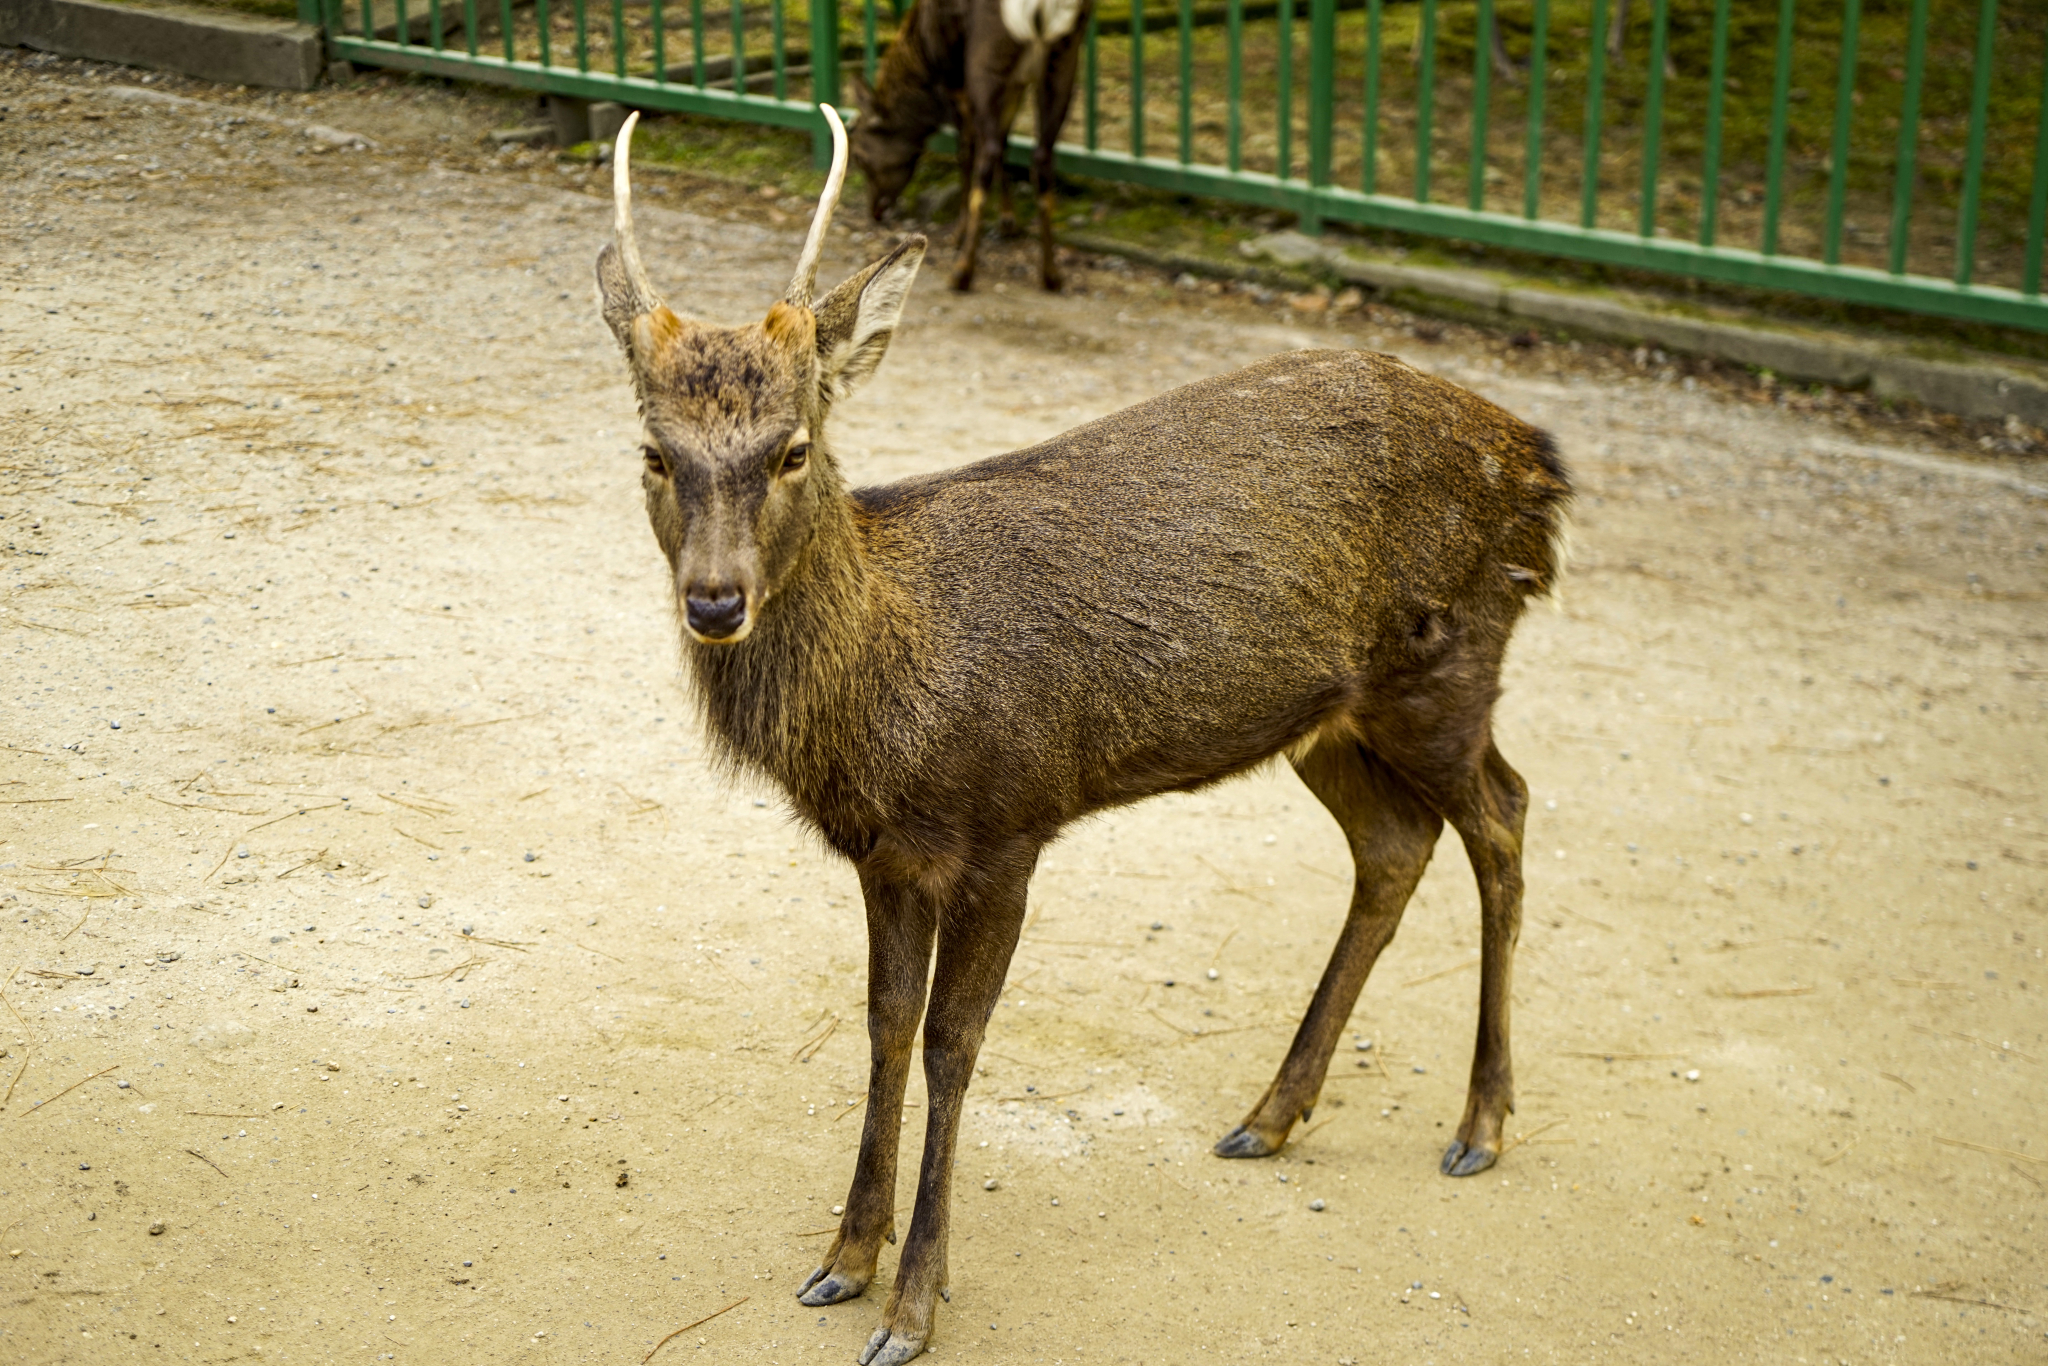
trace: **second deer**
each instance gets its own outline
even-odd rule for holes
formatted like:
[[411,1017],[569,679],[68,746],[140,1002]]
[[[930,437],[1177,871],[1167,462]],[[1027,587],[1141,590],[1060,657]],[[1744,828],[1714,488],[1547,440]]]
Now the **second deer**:
[[828,433],[833,410],[876,369],[893,337],[926,244],[915,236],[814,302],[816,260],[843,177],[844,141],[789,288],[759,323],[729,328],[691,319],[663,304],[641,264],[628,205],[632,117],[614,157],[617,241],[597,261],[604,317],[625,352],[644,424],[643,492],[655,539],[669,564],[693,687],[715,745],[730,762],[779,783],[796,813],[858,871],[868,925],[871,1070],[862,1142],[837,1237],[798,1293],[809,1306],[861,1296],[895,1230],[896,1159],[907,1075],[922,1018],[928,1117],[913,1214],[881,1321],[859,1360],[897,1366],[924,1350],[949,1279],[950,1187],[966,1090],[1025,919],[1027,887],[1042,849],[1071,821],[1158,793],[1200,788],[1284,755],[1349,839],[1356,875],[1343,930],[1277,1076],[1214,1150],[1223,1159],[1273,1155],[1316,1105],[1336,1041],[1448,823],[1458,832],[1477,878],[1483,959],[1468,1101],[1440,1170],[1465,1177],[1495,1162],[1514,1095],[1509,1048],[1510,977],[1521,912],[1525,784],[1495,747],[1491,722],[1505,649],[1527,602],[1555,583],[1569,481],[1548,437],[1482,398],[1383,354],[1297,351],[1168,393],[1024,450],[886,486],[850,490]]
[[962,198],[957,257],[950,281],[955,290],[971,289],[989,190],[1000,186],[1004,225],[1012,228],[1009,179],[1002,164],[1009,133],[1025,94],[1033,94],[1036,132],[1032,169],[1043,288],[1056,291],[1062,283],[1053,240],[1053,149],[1070,107],[1081,44],[1092,0],[915,0],[870,89],[856,74],[852,83],[859,114],[852,135],[852,157],[869,182],[871,214],[881,222],[909,182],[928,138],[948,121],[957,128]]

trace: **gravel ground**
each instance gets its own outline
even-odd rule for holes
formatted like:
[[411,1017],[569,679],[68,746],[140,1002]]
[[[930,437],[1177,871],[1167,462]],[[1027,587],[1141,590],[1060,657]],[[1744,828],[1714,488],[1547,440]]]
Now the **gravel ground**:
[[[867,1337],[880,1295],[819,1314],[795,1302],[849,1177],[865,1074],[863,936],[854,877],[794,828],[774,797],[717,778],[690,721],[661,563],[640,511],[631,394],[593,305],[589,266],[609,227],[603,186],[536,153],[480,150],[481,130],[521,120],[512,102],[414,84],[265,96],[113,72],[1,52],[0,547],[0,927],[7,1011],[0,1015],[0,1360],[635,1361],[684,1324],[655,1360],[848,1361]],[[1348,878],[1336,828],[1285,770],[1098,819],[1051,850],[965,1123],[952,1282],[933,1352],[971,1361],[2040,1361],[2048,1348],[2044,804],[2048,473],[1982,456],[1971,436],[1644,355],[1506,341],[1377,309],[1320,315],[1084,262],[1069,296],[1030,292],[1025,244],[996,252],[983,294],[958,299],[928,270],[887,365],[840,417],[839,451],[859,478],[887,478],[1010,449],[1184,381],[1299,345],[1373,345],[1471,386],[1556,431],[1584,490],[1563,610],[1530,616],[1511,660],[1499,734],[1535,793],[1517,1006],[1520,1140],[1493,1172],[1455,1183],[1434,1168],[1461,1105],[1476,993],[1477,904],[1453,840],[1363,998],[1314,1124],[1275,1161],[1222,1163],[1207,1148],[1264,1089],[1336,933]],[[740,188],[649,176],[640,220],[655,279],[692,312],[739,322],[781,289],[804,223]],[[882,237],[837,230],[826,275],[878,254]]]

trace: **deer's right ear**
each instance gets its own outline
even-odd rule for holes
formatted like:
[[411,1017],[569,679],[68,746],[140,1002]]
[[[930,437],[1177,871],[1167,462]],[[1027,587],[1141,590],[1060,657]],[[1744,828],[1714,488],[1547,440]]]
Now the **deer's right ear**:
[[912,235],[886,256],[845,281],[816,306],[819,377],[822,395],[827,403],[848,395],[878,367],[899,321],[928,243],[922,235]]
[[643,308],[614,244],[605,244],[597,259],[596,272],[602,316],[620,346],[631,357],[632,324]]

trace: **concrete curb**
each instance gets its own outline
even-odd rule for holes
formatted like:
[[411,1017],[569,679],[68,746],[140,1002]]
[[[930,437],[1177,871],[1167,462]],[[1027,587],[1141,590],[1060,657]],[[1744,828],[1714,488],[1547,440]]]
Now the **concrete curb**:
[[1908,398],[1939,410],[1979,419],[2015,418],[2035,426],[2048,426],[2048,380],[1988,360],[1972,363],[1936,361],[1908,355],[1879,343],[1841,336],[1770,329],[1662,313],[1617,300],[1513,286],[1481,274],[1368,260],[1299,233],[1284,230],[1241,244],[1243,255],[1325,274],[1390,295],[1409,294],[1450,301],[1513,318],[1531,320],[1614,341],[1637,343],[1769,369],[1780,376],[1852,388],[1867,386],[1880,397]]
[[321,31],[313,26],[276,19],[197,9],[144,9],[92,0],[5,0],[0,5],[0,45],[26,47],[86,59],[170,71],[222,84],[309,90],[317,85],[325,59]]

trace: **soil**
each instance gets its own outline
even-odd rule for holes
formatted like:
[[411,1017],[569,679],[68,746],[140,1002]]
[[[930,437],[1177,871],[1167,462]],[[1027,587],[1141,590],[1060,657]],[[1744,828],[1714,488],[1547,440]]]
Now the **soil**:
[[[865,1082],[863,932],[855,881],[764,792],[719,777],[692,722],[662,565],[640,511],[632,395],[594,307],[590,264],[610,225],[602,177],[476,144],[507,102],[411,83],[287,98],[161,82],[204,104],[113,96],[138,75],[0,54],[6,291],[1,321],[1,969],[0,1359],[42,1364],[239,1358],[445,1362],[849,1361],[872,1330],[882,1293],[821,1313],[796,1303],[846,1190]],[[1497,730],[1534,792],[1516,1009],[1519,1106],[1500,1165],[1461,1182],[1435,1172],[1460,1107],[1475,1013],[1477,909],[1462,851],[1446,846],[1363,997],[1314,1119],[1275,1160],[1223,1162],[1208,1151],[1265,1088],[1338,930],[1349,880],[1336,827],[1285,769],[1090,821],[1051,849],[966,1117],[951,1273],[932,1351],[969,1361],[2038,1361],[2048,1354],[2044,787],[2048,478],[1882,417],[1651,355],[1509,341],[1372,307],[1338,315],[1079,261],[1070,294],[1038,295],[1024,243],[992,255],[981,294],[958,298],[928,269],[888,361],[833,434],[855,476],[880,480],[1011,449],[1180,382],[1300,345],[1378,346],[1470,386],[1557,432],[1583,492],[1563,608],[1532,612],[1513,652]],[[692,312],[737,323],[780,293],[806,219],[735,187],[649,176],[638,215],[654,277]],[[859,225],[831,236],[827,275],[878,255],[886,238]],[[304,122],[366,134],[374,149],[319,151]],[[918,1153],[921,1081],[913,1075],[903,1162]]]

